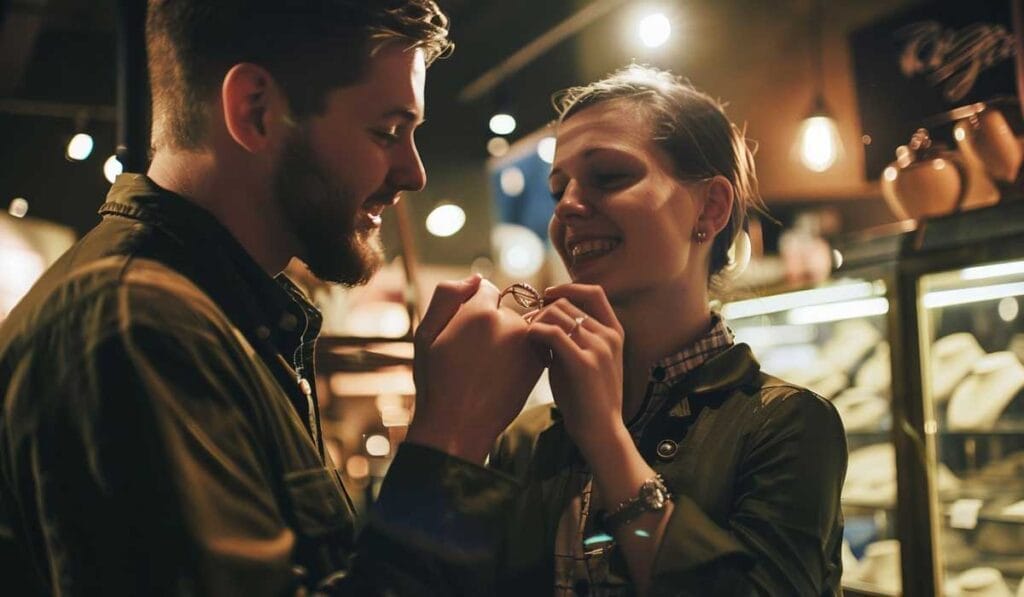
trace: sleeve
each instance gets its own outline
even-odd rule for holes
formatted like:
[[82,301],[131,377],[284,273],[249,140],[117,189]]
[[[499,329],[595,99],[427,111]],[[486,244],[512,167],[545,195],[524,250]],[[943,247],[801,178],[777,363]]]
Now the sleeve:
[[845,473],[847,454],[845,436],[840,419],[831,404],[810,393],[802,392],[781,398],[765,407],[764,423],[752,433],[736,482],[734,509],[726,527],[714,523],[689,496],[678,496],[655,561],[651,595],[705,594],[726,595],[823,595],[839,576],[833,562],[841,533],[840,493]]
[[[24,402],[35,401],[36,420],[21,427],[16,437],[20,502],[34,504],[33,523],[51,592],[67,595],[163,595],[272,596],[297,594],[305,572],[292,567],[296,536],[278,509],[279,500],[268,477],[270,450],[255,429],[244,398],[260,395],[248,361],[227,347],[235,340],[188,309],[162,311],[164,320],[96,321],[87,324],[104,335],[67,334],[34,352],[11,388]],[[426,448],[411,445],[400,448],[369,526],[360,537],[350,566],[333,583],[337,595],[394,595],[467,594],[491,581],[489,550],[513,483],[501,476]]]

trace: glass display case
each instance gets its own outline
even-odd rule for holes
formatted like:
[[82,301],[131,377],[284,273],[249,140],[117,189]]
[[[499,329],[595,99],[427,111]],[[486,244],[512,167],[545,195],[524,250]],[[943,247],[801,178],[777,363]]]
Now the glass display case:
[[847,429],[850,458],[842,501],[846,521],[843,586],[848,595],[964,596],[991,595],[1024,597],[1024,306],[1024,202],[1005,202],[995,206],[921,222],[916,229],[854,243],[845,250],[847,261],[828,282],[815,288],[768,293],[756,298],[725,303],[722,310],[740,341],[750,343],[766,371],[811,388],[834,402]]
[[833,280],[816,287],[780,292],[724,303],[721,311],[739,340],[750,345],[766,372],[811,389],[834,403],[846,428],[850,457],[842,498],[845,526],[843,553],[843,587],[852,594],[885,595],[900,593],[900,569],[898,533],[895,523],[897,496],[896,456],[892,438],[892,374],[890,354],[888,313],[895,260],[901,242],[897,234],[857,242],[843,251],[844,265],[836,270]]

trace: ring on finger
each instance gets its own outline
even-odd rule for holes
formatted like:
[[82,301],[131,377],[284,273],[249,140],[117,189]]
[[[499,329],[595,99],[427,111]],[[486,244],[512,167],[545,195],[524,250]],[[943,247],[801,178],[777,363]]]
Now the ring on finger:
[[568,338],[572,338],[574,334],[577,330],[583,323],[589,317],[586,315],[574,317],[574,324],[567,333]]

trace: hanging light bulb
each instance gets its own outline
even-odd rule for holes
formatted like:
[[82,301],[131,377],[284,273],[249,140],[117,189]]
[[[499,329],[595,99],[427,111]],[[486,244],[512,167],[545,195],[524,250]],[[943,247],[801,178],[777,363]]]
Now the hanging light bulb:
[[822,0],[817,0],[814,5],[813,12],[809,21],[811,32],[816,47],[812,49],[813,72],[815,88],[815,96],[810,114],[803,120],[799,130],[796,150],[802,165],[814,172],[824,172],[833,166],[842,153],[842,145],[835,120],[825,104],[824,89],[823,41],[822,36],[824,6]]
[[819,95],[815,101],[816,107],[801,125],[798,136],[799,140],[799,156],[802,163],[806,168],[815,172],[823,172],[827,170],[835,163],[841,152],[841,142],[836,123],[825,107],[823,98]]

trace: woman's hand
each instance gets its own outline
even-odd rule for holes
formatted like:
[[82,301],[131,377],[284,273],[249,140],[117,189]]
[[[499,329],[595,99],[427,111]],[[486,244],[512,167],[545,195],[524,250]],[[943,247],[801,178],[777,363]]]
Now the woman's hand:
[[552,357],[549,374],[554,399],[563,416],[567,431],[586,456],[590,444],[601,441],[622,426],[623,366],[622,360],[624,333],[602,288],[595,285],[568,284],[548,289],[545,294],[545,306],[532,316],[528,334],[531,341],[551,351]]

